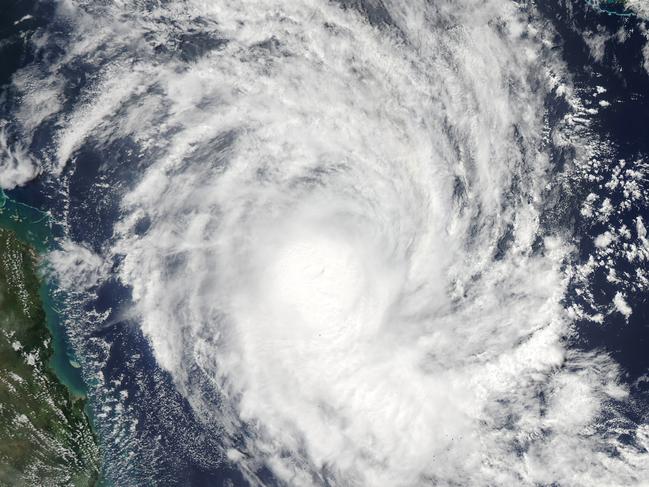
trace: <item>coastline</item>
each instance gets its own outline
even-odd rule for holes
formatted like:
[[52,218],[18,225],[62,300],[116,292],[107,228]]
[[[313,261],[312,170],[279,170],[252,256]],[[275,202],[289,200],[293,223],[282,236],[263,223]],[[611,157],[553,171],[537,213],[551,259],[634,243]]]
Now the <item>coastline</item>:
[[89,487],[98,485],[101,458],[96,436],[86,409],[86,398],[74,394],[58,377],[51,364],[53,353],[53,336],[48,327],[45,308],[40,296],[42,283],[39,267],[41,257],[34,247],[24,242],[12,230],[0,229],[0,408],[0,485],[40,485]]
[[[52,337],[53,345],[53,352],[49,364],[61,383],[65,385],[75,397],[86,398],[88,390],[79,370],[71,364],[77,361],[73,351],[69,345],[59,319],[60,308],[54,300],[52,294],[55,285],[46,279],[41,265],[40,272],[41,276],[39,293],[45,314],[47,326]],[[52,230],[54,225],[51,219],[50,215],[30,206],[12,199],[0,188],[0,228],[14,232],[19,240],[34,248],[40,256],[53,249],[55,242]]]

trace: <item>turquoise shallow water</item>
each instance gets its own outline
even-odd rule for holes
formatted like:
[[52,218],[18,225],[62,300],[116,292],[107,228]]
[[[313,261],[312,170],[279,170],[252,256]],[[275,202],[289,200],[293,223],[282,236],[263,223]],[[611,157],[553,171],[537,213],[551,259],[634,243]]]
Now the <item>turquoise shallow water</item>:
[[603,13],[623,17],[630,17],[634,15],[634,13],[627,10],[626,9],[624,0],[586,0],[586,3],[592,6],[596,9]]
[[[0,227],[14,231],[20,239],[32,246],[42,255],[55,248],[56,240],[54,236],[56,232],[56,227],[50,215],[28,205],[12,200],[0,188]],[[87,388],[78,368],[73,365],[76,361],[75,354],[68,344],[60,318],[60,304],[56,302],[53,296],[54,284],[43,277],[40,294],[47,320],[47,325],[52,335],[54,353],[49,363],[59,379],[74,395],[84,397],[87,393]]]

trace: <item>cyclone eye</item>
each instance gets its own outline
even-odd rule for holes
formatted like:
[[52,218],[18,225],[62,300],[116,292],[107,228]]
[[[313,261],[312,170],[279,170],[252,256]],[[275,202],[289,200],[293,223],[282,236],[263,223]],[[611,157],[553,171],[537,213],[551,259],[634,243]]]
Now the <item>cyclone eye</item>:
[[318,238],[289,243],[278,251],[276,259],[270,263],[267,272],[268,290],[272,295],[269,300],[295,312],[305,325],[320,328],[346,321],[364,290],[367,277],[359,256],[349,245],[326,238]]

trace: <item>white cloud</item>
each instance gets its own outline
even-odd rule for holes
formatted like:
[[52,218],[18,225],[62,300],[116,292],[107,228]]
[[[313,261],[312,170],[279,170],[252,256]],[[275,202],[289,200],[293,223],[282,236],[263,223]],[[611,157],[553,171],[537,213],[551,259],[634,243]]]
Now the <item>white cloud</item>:
[[5,127],[0,125],[0,188],[7,190],[23,185],[33,179],[40,173],[40,169],[32,157],[24,146],[20,142],[10,143]]
[[628,304],[624,296],[621,292],[617,292],[614,297],[613,302],[617,311],[624,315],[628,319],[632,313],[632,308]]
[[606,231],[596,237],[594,242],[596,247],[603,249],[607,247],[613,242],[614,238],[613,234],[609,231]]
[[586,44],[589,48],[592,57],[595,61],[600,62],[604,59],[606,48],[606,43],[610,40],[612,36],[604,34],[600,32],[595,32],[587,31],[583,33],[583,38]]
[[644,17],[645,19],[649,18],[649,4],[644,0],[626,0],[625,4],[626,8],[627,8],[635,12],[639,16]]
[[80,291],[95,286],[107,272],[106,264],[101,257],[89,249],[82,245],[74,243],[70,240],[66,240],[60,243],[60,249],[51,251],[48,255],[48,261],[54,274],[61,287],[68,289],[73,289]]

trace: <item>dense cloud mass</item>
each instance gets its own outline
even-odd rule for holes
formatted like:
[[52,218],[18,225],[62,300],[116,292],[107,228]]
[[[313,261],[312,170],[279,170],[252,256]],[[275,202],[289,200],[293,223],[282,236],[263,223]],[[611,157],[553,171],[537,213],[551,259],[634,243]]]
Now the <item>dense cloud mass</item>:
[[9,141],[8,135],[4,126],[0,122],[0,189],[9,190],[28,182],[37,176],[40,172],[38,166],[23,145],[18,142],[12,145]]
[[[90,137],[100,144],[127,137],[139,153],[143,175],[120,201],[121,219],[107,254],[119,257],[119,278],[133,290],[134,312],[160,366],[167,370],[202,422],[220,425],[225,453],[254,483],[262,466],[287,485],[640,485],[649,473],[648,427],[619,422],[616,404],[627,396],[614,362],[603,354],[579,352],[566,346],[572,318],[562,305],[573,248],[564,230],[540,225],[554,171],[549,148],[562,137],[548,122],[546,104],[566,90],[555,89],[564,69],[550,41],[551,34],[529,6],[498,0],[354,2],[189,0],[148,9],[127,3],[64,2],[59,12],[74,28],[69,49],[44,77],[56,93],[55,70],[76,59],[91,59],[100,67],[91,75],[92,85],[61,120],[47,170],[58,175],[83,141]],[[26,99],[19,115],[24,127],[35,126],[58,108],[42,106],[36,93]],[[82,248],[91,265],[83,280],[96,283],[104,265]],[[64,264],[77,247],[71,244],[53,257]],[[622,432],[634,436],[636,442],[621,442]],[[30,72],[15,81],[28,86]]]

